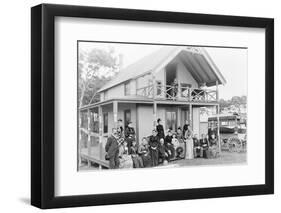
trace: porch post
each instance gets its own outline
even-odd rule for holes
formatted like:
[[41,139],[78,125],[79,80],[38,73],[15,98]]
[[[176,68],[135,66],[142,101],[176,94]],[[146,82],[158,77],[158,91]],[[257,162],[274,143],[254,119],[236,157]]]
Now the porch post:
[[219,101],[219,92],[218,81],[216,81],[216,100]]
[[113,109],[114,123],[114,128],[118,127],[117,126],[117,122],[118,112],[118,102],[117,101],[113,101]]
[[81,131],[82,120],[81,116],[81,112],[79,109],[79,126],[78,130],[79,136],[79,147],[78,145],[79,150],[78,163],[80,169],[80,167],[82,162],[81,155],[81,142],[82,138]]
[[178,84],[177,93],[177,97],[178,99],[181,98],[181,84],[179,78],[178,80]]
[[220,138],[221,140],[220,135],[220,123],[219,116],[220,112],[219,99],[219,92],[218,81],[216,81],[216,99],[218,103],[217,108],[217,128],[218,144],[220,154],[221,152],[221,142]]
[[220,118],[219,120],[220,107],[218,103],[217,108],[217,129],[218,143],[219,153],[221,153],[221,147],[220,132]]
[[153,74],[152,73],[152,78],[153,94],[153,125],[154,129],[156,127],[157,119],[157,104],[155,99],[156,99],[157,92],[156,83],[155,75]]
[[177,128],[181,126],[181,108],[178,107],[177,110]]
[[153,105],[153,127],[156,128],[157,120],[157,104],[154,100]]
[[193,130],[192,117],[192,104],[189,104],[189,123],[192,130]]
[[[87,128],[87,142],[88,156],[92,155],[91,154],[91,138],[90,134],[91,130],[90,128],[91,122],[91,113],[89,108],[87,111],[87,122],[88,120],[87,125],[88,123]],[[88,165],[90,168],[90,161],[88,161]]]
[[[99,106],[98,109],[99,126],[99,158],[102,159],[102,153],[103,149],[102,151],[103,147],[102,145],[103,141],[103,113],[102,106]],[[101,169],[101,166],[100,167]]]

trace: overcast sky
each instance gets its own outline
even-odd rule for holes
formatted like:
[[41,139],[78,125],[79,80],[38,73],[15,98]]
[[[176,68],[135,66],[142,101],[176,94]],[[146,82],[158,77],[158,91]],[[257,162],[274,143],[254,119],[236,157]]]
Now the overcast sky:
[[[225,78],[227,82],[225,86],[220,86],[220,98],[229,99],[234,96],[247,95],[247,49],[229,48],[213,48],[207,47],[205,48],[219,69],[222,74]],[[132,63],[146,55],[162,47],[159,45],[154,45],[132,44],[108,43],[82,42],[79,42],[79,49],[104,48],[108,48],[113,47],[117,55],[118,54],[123,54],[123,65],[124,67]]]

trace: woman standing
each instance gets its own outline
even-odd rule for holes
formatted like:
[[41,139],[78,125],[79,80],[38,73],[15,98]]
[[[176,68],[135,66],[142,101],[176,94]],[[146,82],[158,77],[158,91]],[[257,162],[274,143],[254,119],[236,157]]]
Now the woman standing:
[[157,119],[157,124],[156,128],[157,132],[157,137],[158,135],[159,139],[163,138],[164,140],[165,136],[164,131],[164,127],[163,126],[160,118]]
[[185,159],[192,159],[194,158],[193,151],[193,141],[192,136],[193,138],[193,133],[191,129],[190,125],[187,125],[187,131],[185,133],[186,150],[186,155]]

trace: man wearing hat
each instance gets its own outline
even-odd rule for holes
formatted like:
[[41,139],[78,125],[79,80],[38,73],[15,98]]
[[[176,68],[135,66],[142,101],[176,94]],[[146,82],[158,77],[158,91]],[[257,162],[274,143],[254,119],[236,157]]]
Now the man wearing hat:
[[108,136],[107,142],[105,147],[106,155],[109,160],[109,168],[111,169],[115,169],[119,168],[119,150],[118,137],[118,133],[116,128],[113,128],[112,130],[112,134],[109,138]]
[[129,151],[132,145],[132,143],[135,139],[135,131],[132,125],[132,122],[129,122],[128,125],[125,130],[125,139],[127,143],[128,149]]

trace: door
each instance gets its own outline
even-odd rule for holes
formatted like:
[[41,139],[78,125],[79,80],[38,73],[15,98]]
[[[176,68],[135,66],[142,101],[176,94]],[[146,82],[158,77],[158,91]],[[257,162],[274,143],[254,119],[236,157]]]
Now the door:
[[177,128],[177,113],[176,109],[166,109],[166,129],[169,129],[176,132]]
[[131,123],[131,110],[127,109],[129,110],[124,110],[124,126],[126,129],[129,123],[130,121]]

